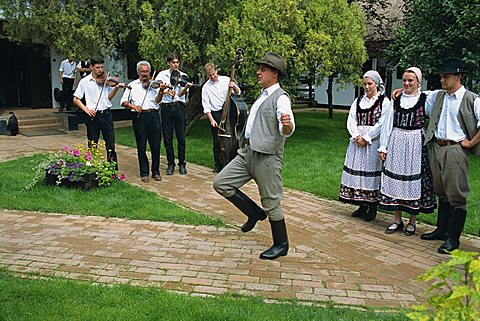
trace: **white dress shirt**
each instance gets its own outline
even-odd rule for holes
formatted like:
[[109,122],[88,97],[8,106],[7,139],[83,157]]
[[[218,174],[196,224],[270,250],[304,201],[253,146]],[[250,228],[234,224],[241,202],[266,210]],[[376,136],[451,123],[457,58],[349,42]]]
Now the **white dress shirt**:
[[[218,81],[214,82],[210,79],[203,85],[202,90],[202,101],[203,111],[205,114],[213,111],[217,111],[222,110],[224,104],[228,93],[230,78],[226,76],[218,76]],[[239,91],[238,96],[240,93],[240,88]]]
[[75,73],[76,69],[76,63],[73,61],[69,62],[68,59],[66,59],[62,61],[60,65],[59,71],[62,72],[62,78],[74,78]]
[[120,104],[123,104],[123,102],[127,102],[132,104],[136,106],[142,106],[142,110],[154,109],[158,109],[159,105],[155,102],[155,98],[157,95],[159,89],[155,89],[150,87],[147,95],[147,89],[143,87],[142,82],[138,79],[133,81],[128,84],[132,89],[126,89],[121,97]]
[[[292,135],[295,129],[295,124],[293,114],[291,107],[291,103],[289,97],[286,95],[281,95],[277,101],[277,107],[276,116],[279,123],[279,130],[281,135],[288,137]],[[277,83],[263,90],[259,98],[255,101],[250,110],[245,130],[245,138],[249,139],[251,134],[252,129],[255,118],[261,104],[274,92],[279,88],[281,84]],[[291,133],[285,136],[282,131],[283,127],[281,120],[281,113],[289,114],[290,118],[293,125],[293,129]]]
[[[162,103],[182,102],[185,103],[186,101],[186,94],[182,96],[178,96],[178,95],[183,88],[177,83],[177,85],[173,88],[176,92],[175,96],[173,97],[170,95],[165,93],[168,91],[172,89],[170,88],[166,88],[163,96],[161,102]],[[171,83],[170,81],[170,77],[171,73],[169,69],[161,71],[156,77],[155,80],[160,80],[168,85],[172,84]],[[184,75],[188,75],[187,74],[179,70],[180,74],[180,76]]]
[[[92,76],[91,74],[81,79],[73,95],[79,99],[85,98],[86,103],[86,107],[92,110],[95,110],[98,101],[97,111],[109,109],[112,105],[111,101],[108,98],[109,93],[114,90],[114,87],[105,86],[102,93],[103,86],[99,85],[96,81]],[[101,93],[101,97],[99,101],[99,98]]]
[[[443,107],[437,128],[435,132],[435,137],[438,139],[459,142],[467,138],[461,127],[460,122],[458,118],[460,105],[466,90],[464,86],[461,86],[456,92],[451,95],[445,92]],[[436,90],[429,95],[426,102],[426,114],[430,116],[434,107],[437,95],[441,91]],[[478,96],[474,102],[474,112],[478,121],[477,122],[477,128],[480,128],[480,99]]]

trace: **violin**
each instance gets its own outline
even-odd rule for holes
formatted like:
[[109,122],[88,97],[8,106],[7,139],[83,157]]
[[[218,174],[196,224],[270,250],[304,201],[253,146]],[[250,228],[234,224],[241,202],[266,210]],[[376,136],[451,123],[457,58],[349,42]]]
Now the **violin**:
[[97,84],[103,87],[114,87],[118,85],[120,85],[126,88],[131,89],[131,87],[123,82],[120,81],[118,77],[112,77],[108,76],[107,78],[107,73],[103,72],[101,72],[103,73],[96,78],[95,79],[97,83]]
[[182,87],[185,87],[189,82],[192,86],[193,87],[199,87],[200,85],[192,83],[191,83],[188,75],[184,74],[185,75],[181,75],[178,80],[178,84]]
[[147,89],[150,88],[156,89],[160,88],[162,84],[165,84],[166,88],[174,89],[173,88],[172,86],[165,83],[161,80],[149,80],[147,81],[142,83],[143,88]]

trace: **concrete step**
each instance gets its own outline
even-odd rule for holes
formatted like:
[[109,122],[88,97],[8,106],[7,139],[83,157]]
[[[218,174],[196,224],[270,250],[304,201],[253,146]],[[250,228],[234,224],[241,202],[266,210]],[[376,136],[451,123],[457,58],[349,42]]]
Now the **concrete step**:
[[53,116],[45,116],[43,117],[23,119],[18,119],[19,123],[19,126],[40,125],[43,124],[53,124],[60,123],[62,122],[60,118]]
[[63,123],[47,123],[45,124],[26,125],[24,126],[20,125],[19,128],[20,133],[24,132],[39,131],[53,129],[60,130],[64,130],[65,128]]

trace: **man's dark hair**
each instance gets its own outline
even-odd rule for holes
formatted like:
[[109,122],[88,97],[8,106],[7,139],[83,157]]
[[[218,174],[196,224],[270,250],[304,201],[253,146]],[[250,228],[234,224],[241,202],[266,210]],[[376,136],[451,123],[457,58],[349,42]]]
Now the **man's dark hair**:
[[104,59],[99,57],[91,57],[90,60],[90,65],[93,66],[96,64],[104,64]]
[[180,58],[178,54],[176,53],[172,53],[168,55],[167,58],[167,63],[169,63],[175,59],[179,60],[180,62]]

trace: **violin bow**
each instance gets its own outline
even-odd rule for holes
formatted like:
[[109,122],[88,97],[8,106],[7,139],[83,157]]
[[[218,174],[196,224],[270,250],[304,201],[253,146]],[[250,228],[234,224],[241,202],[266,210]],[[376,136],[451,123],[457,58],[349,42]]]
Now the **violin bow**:
[[[106,72],[106,77],[103,85],[102,88],[101,92],[97,100],[96,106],[95,107],[95,111],[97,111],[100,99],[101,99],[104,89],[106,85],[107,80],[109,76],[109,71]],[[93,116],[92,119],[93,121]]]

